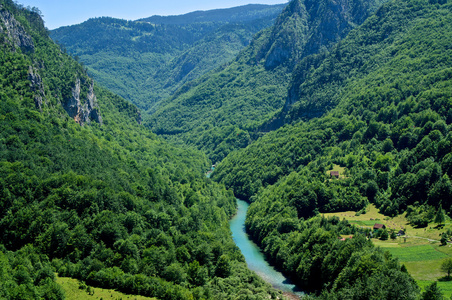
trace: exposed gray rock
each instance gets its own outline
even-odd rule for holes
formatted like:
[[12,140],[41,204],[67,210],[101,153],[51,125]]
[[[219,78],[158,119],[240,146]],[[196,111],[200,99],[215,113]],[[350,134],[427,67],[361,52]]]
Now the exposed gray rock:
[[285,64],[291,69],[295,66],[309,37],[309,23],[308,25],[309,14],[306,10],[306,8],[301,0],[291,1],[278,18],[272,30],[270,39],[267,42],[260,50],[258,57],[259,60],[263,58],[265,59],[264,65],[266,69],[272,69],[281,65]]
[[35,104],[38,109],[42,111],[43,98],[44,100],[45,96],[43,87],[42,80],[36,69],[34,69],[31,65],[29,68],[28,74],[28,78],[30,82],[30,87],[32,91],[33,91],[35,96],[34,97]]
[[142,118],[141,111],[139,110],[137,110],[137,116],[136,120],[140,126],[141,124],[142,126]]
[[72,90],[72,97],[65,99],[62,104],[64,108],[71,118],[81,125],[90,124],[92,119],[93,120],[102,125],[102,118],[99,112],[99,108],[97,103],[97,99],[94,92],[94,83],[92,82],[90,83],[88,92],[86,100],[82,106],[81,101],[81,80],[77,79],[74,86]]
[[[94,82],[90,80],[86,80],[82,83],[80,79],[77,79],[72,89],[72,96],[64,99],[62,104],[67,113],[80,125],[89,124],[94,120],[102,125],[102,118],[100,114],[96,96],[94,92]],[[10,12],[0,5],[0,37],[4,37],[0,41],[5,47],[9,48],[14,52],[19,49],[26,54],[33,53],[36,49],[32,38]],[[29,67],[28,72],[28,79],[30,82],[30,89],[34,95],[34,101],[37,108],[42,111],[43,104],[47,102],[44,90],[44,83],[38,71],[44,67],[37,64]],[[81,99],[82,84],[87,85],[88,91],[86,95],[86,99]]]
[[82,110],[86,112],[87,116],[87,123],[90,119],[95,121],[100,124],[102,124],[103,123],[102,118],[99,111],[99,107],[97,102],[97,98],[94,92],[94,83],[93,80],[90,84],[86,102],[84,106],[83,105]]
[[12,47],[14,52],[16,47],[21,49],[24,53],[33,52],[35,48],[32,37],[27,33],[23,27],[14,17],[9,11],[5,10],[1,4],[0,6],[0,32],[5,32],[8,37],[7,41]]

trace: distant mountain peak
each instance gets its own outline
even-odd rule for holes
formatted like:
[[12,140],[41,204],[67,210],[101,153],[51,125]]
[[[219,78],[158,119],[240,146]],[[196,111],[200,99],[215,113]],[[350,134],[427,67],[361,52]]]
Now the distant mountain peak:
[[217,22],[221,23],[240,22],[244,22],[252,20],[256,18],[256,14],[261,15],[260,18],[267,17],[273,15],[275,9],[282,9],[286,4],[267,5],[263,4],[249,4],[247,5],[229,8],[208,10],[200,10],[180,15],[175,15],[165,16],[155,15],[150,17],[137,20],[156,24],[161,24],[184,25],[202,22]]

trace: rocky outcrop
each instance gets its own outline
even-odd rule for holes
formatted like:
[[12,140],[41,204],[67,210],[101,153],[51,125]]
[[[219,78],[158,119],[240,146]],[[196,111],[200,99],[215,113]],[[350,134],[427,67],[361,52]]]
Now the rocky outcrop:
[[308,38],[309,30],[309,25],[307,21],[309,17],[302,0],[292,0],[280,15],[276,21],[275,25],[272,30],[270,39],[268,41],[260,50],[258,56],[258,60],[263,59],[265,60],[264,64],[266,69],[272,69],[282,64],[287,64],[290,68],[294,67]]
[[[281,15],[276,23],[272,33],[271,46],[267,44],[265,49],[265,68],[272,68],[284,63],[294,67],[286,101],[280,112],[271,120],[261,126],[260,131],[270,131],[275,130],[287,123],[300,119],[306,120],[321,116],[331,107],[332,103],[317,101],[318,98],[312,96],[315,86],[310,89],[306,89],[305,81],[313,75],[311,71],[318,68],[334,45],[345,37],[351,30],[365,21],[371,13],[377,9],[384,0],[292,0]],[[331,66],[330,74],[334,72],[334,66]],[[323,100],[329,98],[322,94]]]
[[46,98],[45,97],[43,85],[41,77],[36,69],[31,66],[29,68],[28,74],[28,78],[30,82],[30,89],[33,91],[34,95],[34,99],[36,107],[37,108],[42,111],[43,98],[44,99]]
[[[34,95],[34,100],[36,108],[42,111],[44,105],[49,104],[47,100],[44,87],[47,87],[46,80],[42,78],[40,72],[46,67],[28,54],[35,53],[35,45],[31,36],[14,16],[5,6],[0,4],[0,45],[13,52],[21,52],[30,58],[33,63],[28,68],[28,74],[29,86]],[[82,76],[83,80],[80,75],[73,85],[71,95],[63,98],[62,105],[71,118],[81,125],[88,124],[94,121],[102,125],[102,118],[100,114],[96,96],[94,92],[94,82],[86,76]],[[28,12],[27,18],[39,24],[39,28],[44,29],[43,23],[41,18],[38,13]]]
[[3,6],[0,4],[0,33],[4,32],[8,38],[5,41],[11,45],[13,52],[16,48],[20,48],[23,52],[27,53],[34,52],[35,47],[33,41],[32,37],[27,33],[23,27],[14,17],[9,11],[5,10]]
[[137,115],[136,120],[139,125],[142,125],[142,118],[141,111],[137,109]]
[[272,69],[280,65],[285,64],[291,68],[295,67],[299,60],[306,56],[326,50],[347,35],[349,31],[365,20],[376,6],[377,0],[292,0],[287,6],[278,18],[272,30],[270,39],[262,48],[259,53],[259,59],[265,59],[264,65],[268,69]]
[[92,82],[89,83],[88,91],[84,104],[82,104],[81,97],[81,90],[82,84],[80,79],[77,79],[73,88],[71,97],[65,98],[62,104],[68,115],[81,125],[90,124],[92,120],[102,125],[102,118],[100,114],[96,96],[94,92],[94,83]]

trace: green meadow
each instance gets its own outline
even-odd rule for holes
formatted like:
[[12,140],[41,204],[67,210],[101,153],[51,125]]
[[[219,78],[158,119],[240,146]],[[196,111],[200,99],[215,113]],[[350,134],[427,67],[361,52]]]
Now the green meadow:
[[57,276],[56,280],[58,284],[62,286],[67,300],[93,300],[97,299],[126,300],[156,300],[156,298],[152,298],[141,296],[133,295],[129,295],[109,289],[103,289],[99,288],[89,287],[90,293],[86,290],[80,288],[80,281],[71,278],[59,277]]
[[437,260],[441,260],[448,257],[448,255],[436,250],[430,245],[419,245],[421,246],[404,247],[400,247],[396,248],[392,247],[385,247],[383,248],[392,254],[392,255],[397,257],[400,262],[412,262]]
[[366,210],[366,214],[358,214],[354,211],[324,214],[325,217],[337,216],[342,219],[346,219],[355,226],[372,228],[375,223],[384,224],[390,230],[397,230],[404,229],[407,234],[394,240],[390,239],[384,241],[377,239],[372,239],[373,243],[377,246],[387,251],[392,255],[398,258],[400,262],[404,265],[422,290],[436,280],[439,287],[446,297],[452,297],[452,281],[446,280],[445,273],[441,271],[441,265],[445,259],[452,257],[452,245],[442,246],[439,241],[441,233],[452,227],[452,223],[447,222],[443,228],[439,230],[433,222],[424,228],[415,228],[410,225],[406,219],[404,214],[393,218],[389,218],[379,213],[374,205],[369,205]]

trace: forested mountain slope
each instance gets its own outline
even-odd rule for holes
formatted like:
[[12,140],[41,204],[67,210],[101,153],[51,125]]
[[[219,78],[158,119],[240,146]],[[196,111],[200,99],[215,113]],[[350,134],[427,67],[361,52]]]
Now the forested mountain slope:
[[[220,166],[215,174],[216,178],[233,186],[240,195],[248,198],[259,190],[259,186],[273,184],[279,177],[301,169],[323,156],[330,157],[323,165],[334,162],[351,167],[359,162],[370,168],[397,171],[403,154],[423,149],[418,144],[424,145],[428,139],[433,139],[434,150],[431,155],[409,156],[410,164],[432,157],[440,163],[447,154],[448,127],[452,120],[452,112],[448,95],[449,70],[451,66],[449,49],[450,35],[443,19],[449,17],[449,4],[438,6],[421,2],[406,1],[399,3],[392,2],[384,7],[341,42],[319,63],[317,68],[308,70],[300,89],[304,98],[294,104],[294,108],[313,106],[326,107],[325,102],[338,106],[325,116],[282,128],[265,136],[247,149],[230,156]],[[388,165],[376,168],[374,164],[379,156],[375,153],[378,148],[381,156],[386,156]],[[300,110],[301,117],[312,110]],[[318,55],[306,59],[306,61],[318,59]],[[441,148],[440,156],[436,157],[439,144]],[[431,132],[442,135],[428,137]],[[251,182],[256,186],[250,189]],[[314,101],[321,98],[324,102]]]
[[275,298],[279,295],[247,268],[242,256],[233,242],[228,227],[228,220],[235,210],[235,196],[223,186],[206,179],[203,173],[209,164],[204,155],[189,149],[182,150],[169,145],[139,124],[140,114],[136,107],[93,83],[82,66],[65,54],[50,39],[37,9],[30,11],[9,0],[0,0],[0,299],[64,299],[64,293],[54,280],[55,273],[80,279],[91,285],[166,299],[225,299],[244,294],[254,299]]
[[277,110],[282,108],[287,95],[287,90],[292,71],[299,60],[306,56],[329,48],[358,24],[362,23],[377,6],[379,1],[344,0],[340,1],[310,1],[292,0],[277,19],[274,26],[257,34],[251,43],[233,62],[222,68],[184,86],[172,97],[165,100],[157,111],[150,116],[149,125],[156,133],[165,135],[169,138],[193,145],[207,153],[212,160],[220,161],[232,150],[245,147],[255,138],[254,134],[263,122],[272,118]]
[[[321,298],[326,299],[415,299],[415,292],[408,278],[402,279],[401,274],[382,267],[385,260],[381,255],[365,249],[364,241],[358,242],[356,234],[347,246],[337,239],[338,234],[352,234],[347,224],[318,217],[304,221],[320,212],[360,210],[371,201],[385,214],[391,216],[406,212],[412,226],[426,226],[442,207],[450,214],[452,210],[452,101],[452,3],[418,0],[388,2],[350,34],[327,54],[307,57],[298,67],[292,84],[294,103],[289,115],[292,120],[305,119],[283,127],[266,135],[243,150],[232,153],[216,168],[212,178],[234,189],[235,194],[253,202],[249,210],[246,225],[248,231],[264,251],[268,258],[306,289],[323,290]],[[339,179],[333,179],[329,172],[334,169],[341,169]],[[363,266],[377,266],[363,275],[359,270]],[[391,282],[405,282],[395,288]]]
[[[358,32],[353,32],[349,38],[327,55],[310,56],[300,62],[294,72],[290,85],[288,97],[282,111],[278,117],[284,123],[289,123],[300,119],[305,120],[320,116],[338,104],[343,94],[341,92],[348,80],[362,77],[373,72],[387,62],[396,53],[387,53],[399,45],[396,39],[410,34],[410,28],[416,23],[406,18],[421,17],[422,11],[405,11],[401,14],[389,14],[383,8],[372,18],[372,22],[367,22]],[[437,66],[423,64],[412,77],[420,77],[420,72],[430,72]],[[425,50],[421,55],[426,56]],[[412,51],[419,50],[413,47]],[[427,50],[430,45],[425,45]],[[405,79],[398,79],[399,82]]]
[[[236,195],[252,200],[246,226],[249,231],[271,260],[290,274],[304,286],[326,285],[332,294],[323,295],[325,299],[344,299],[352,293],[360,295],[379,281],[370,272],[366,278],[359,278],[349,274],[358,258],[345,264],[330,261],[338,257],[331,248],[309,246],[310,240],[330,240],[333,246],[336,242],[329,232],[317,229],[305,233],[311,221],[302,221],[321,212],[353,210],[357,211],[372,202],[386,215],[393,216],[407,211],[409,222],[414,226],[426,226],[442,207],[450,214],[452,207],[452,101],[452,3],[419,0],[389,1],[326,55],[309,57],[302,62],[307,68],[298,67],[293,85],[297,84],[297,102],[293,105],[291,118],[307,118],[268,134],[243,150],[232,153],[217,167],[212,178],[233,188]],[[331,111],[317,118],[308,117],[312,110],[316,116],[328,105]],[[342,167],[339,179],[332,179],[329,172]],[[386,277],[382,275],[381,284],[388,284]],[[320,228],[325,225],[326,220],[320,220]]]
[[170,96],[184,83],[197,78],[231,60],[248,44],[254,34],[264,28],[271,26],[285,5],[249,5],[235,8],[193,13],[179,16],[162,17],[156,16],[136,21],[131,21],[109,18],[101,18],[91,19],[81,24],[56,29],[51,32],[52,38],[62,44],[72,55],[76,55],[87,67],[90,73],[100,84],[135,104],[140,108],[151,113],[157,108],[160,100]]

